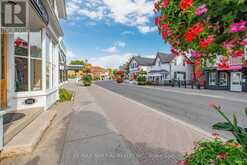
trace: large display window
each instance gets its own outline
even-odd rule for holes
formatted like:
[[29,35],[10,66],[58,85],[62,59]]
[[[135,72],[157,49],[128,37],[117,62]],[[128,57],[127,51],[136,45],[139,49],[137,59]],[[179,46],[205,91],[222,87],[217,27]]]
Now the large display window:
[[40,30],[37,31],[17,33],[14,34],[14,41],[15,69],[15,92],[34,91],[41,90],[42,88],[42,35]]

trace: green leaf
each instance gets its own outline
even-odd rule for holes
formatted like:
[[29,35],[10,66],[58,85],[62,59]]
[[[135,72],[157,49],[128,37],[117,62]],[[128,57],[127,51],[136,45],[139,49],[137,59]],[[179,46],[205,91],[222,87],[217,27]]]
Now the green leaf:
[[238,127],[237,122],[236,114],[234,112],[233,115],[233,125],[236,127]]
[[226,122],[219,122],[217,123],[212,126],[214,128],[212,129],[220,130],[229,131],[233,131],[234,130],[231,124]]

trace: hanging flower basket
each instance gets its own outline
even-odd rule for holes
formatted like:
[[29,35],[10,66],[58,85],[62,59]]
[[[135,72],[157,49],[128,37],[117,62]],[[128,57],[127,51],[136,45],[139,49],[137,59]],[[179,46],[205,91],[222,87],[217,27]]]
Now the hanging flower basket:
[[[155,19],[155,24],[158,28],[160,34],[164,40],[172,46],[172,53],[176,55],[185,52],[190,53],[195,51],[200,53],[202,59],[215,59],[219,55],[229,56],[232,55],[240,55],[247,43],[247,2],[243,0],[219,0],[215,1],[209,0],[158,0],[154,5],[154,10],[156,14]],[[190,57],[192,62],[197,57]]]

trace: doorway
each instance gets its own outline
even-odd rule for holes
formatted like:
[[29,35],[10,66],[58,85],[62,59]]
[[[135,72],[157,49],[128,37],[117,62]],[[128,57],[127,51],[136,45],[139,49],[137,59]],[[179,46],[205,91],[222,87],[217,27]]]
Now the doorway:
[[241,85],[242,79],[242,73],[240,72],[231,72],[231,83],[230,87],[231,91],[242,91],[242,83]]
[[1,47],[0,52],[1,50],[0,59],[1,59],[0,62],[0,109],[4,109],[7,108],[7,57],[8,39],[8,34],[6,33],[2,33],[0,39],[1,43]]

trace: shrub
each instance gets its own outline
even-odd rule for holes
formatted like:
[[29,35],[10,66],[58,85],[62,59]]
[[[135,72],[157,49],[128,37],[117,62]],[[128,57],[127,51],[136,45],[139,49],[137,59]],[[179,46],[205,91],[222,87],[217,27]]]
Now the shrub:
[[137,78],[138,85],[145,85],[147,80],[146,81],[146,76],[142,75],[139,75]]
[[83,78],[83,82],[84,86],[91,86],[92,82],[92,76],[88,74],[86,74]]
[[[219,122],[213,125],[213,129],[221,130],[231,132],[235,138],[237,142],[241,144],[243,147],[246,153],[247,153],[247,128],[242,127],[238,125],[238,123],[237,118],[235,114],[233,114],[233,121],[230,120],[225,114],[222,110],[221,107],[214,104],[210,106],[212,107],[227,121],[225,122]],[[246,118],[247,116],[247,109],[246,107],[245,112]]]
[[60,88],[59,91],[59,100],[60,102],[71,101],[72,97],[72,93],[67,90],[64,88]]
[[247,154],[244,152],[242,147],[238,143],[233,141],[224,142],[219,138],[217,137],[212,140],[205,140],[198,142],[200,143],[195,144],[195,150],[190,154],[185,156],[185,163],[183,164],[192,165],[243,165],[247,164]]

